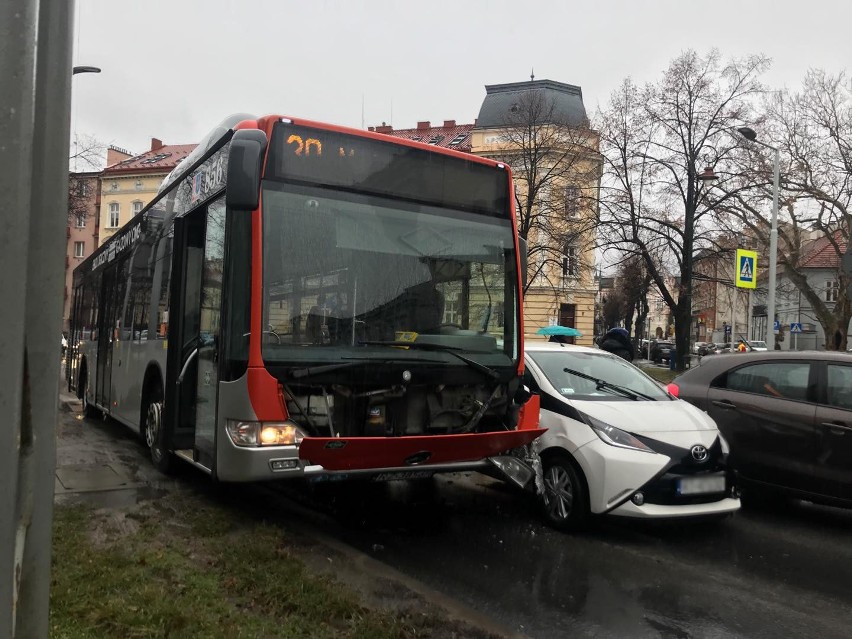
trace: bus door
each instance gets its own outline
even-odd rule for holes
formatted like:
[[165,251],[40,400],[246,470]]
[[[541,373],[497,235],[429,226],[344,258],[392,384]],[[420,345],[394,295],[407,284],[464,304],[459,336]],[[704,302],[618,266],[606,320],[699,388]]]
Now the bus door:
[[102,312],[99,317],[97,349],[97,365],[94,403],[103,407],[109,409],[112,371],[112,355],[115,338],[117,307],[119,303],[114,294],[116,276],[115,269],[107,268],[103,273],[100,299],[103,300]]
[[220,198],[201,209],[191,213],[186,217],[182,243],[183,283],[180,327],[181,360],[178,390],[179,396],[176,434],[181,434],[175,441],[191,442],[196,461],[212,470],[215,449],[216,415],[219,358],[218,357],[224,246],[225,210],[224,199]]

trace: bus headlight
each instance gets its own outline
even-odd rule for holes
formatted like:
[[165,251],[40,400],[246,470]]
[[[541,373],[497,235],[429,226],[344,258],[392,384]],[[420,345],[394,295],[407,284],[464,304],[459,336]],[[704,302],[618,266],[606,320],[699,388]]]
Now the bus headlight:
[[293,422],[264,422],[227,420],[226,427],[229,437],[236,446],[245,447],[272,446],[293,445],[298,446],[307,434]]

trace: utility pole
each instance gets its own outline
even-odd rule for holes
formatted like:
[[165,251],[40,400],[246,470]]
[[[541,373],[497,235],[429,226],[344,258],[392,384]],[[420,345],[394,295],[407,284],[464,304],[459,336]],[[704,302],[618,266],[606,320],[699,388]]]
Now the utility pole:
[[4,91],[0,92],[0,218],[4,226],[0,238],[0,269],[7,276],[0,278],[0,326],[0,352],[4,353],[0,374],[0,413],[3,423],[0,433],[0,637],[44,638],[48,636],[50,568],[55,460],[55,432],[60,365],[57,339],[61,330],[64,280],[63,265],[67,214],[68,160],[70,129],[71,34],[74,1],[52,2],[48,0],[6,0],[0,3],[0,77],[4,78]]

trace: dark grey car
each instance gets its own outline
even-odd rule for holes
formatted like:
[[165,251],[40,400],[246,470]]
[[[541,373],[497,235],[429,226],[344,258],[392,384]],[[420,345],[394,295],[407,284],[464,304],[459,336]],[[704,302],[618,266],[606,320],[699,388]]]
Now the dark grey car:
[[701,365],[687,371],[675,379],[669,390],[709,413],[730,445],[730,462],[744,480],[773,486],[808,499],[852,506],[852,354],[835,352],[783,352],[772,351],[740,354],[724,354],[704,359]]

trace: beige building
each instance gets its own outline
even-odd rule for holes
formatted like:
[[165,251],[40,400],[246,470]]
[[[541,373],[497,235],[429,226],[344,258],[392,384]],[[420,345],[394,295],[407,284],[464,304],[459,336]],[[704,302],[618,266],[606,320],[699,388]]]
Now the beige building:
[[597,288],[594,276],[595,221],[597,217],[597,195],[602,167],[598,134],[589,127],[580,87],[547,80],[532,81],[486,86],[486,94],[471,136],[471,153],[504,161],[512,167],[515,184],[519,232],[526,235],[530,249],[528,286],[524,298],[526,340],[544,340],[536,331],[551,325],[571,326],[583,334],[574,342],[591,346],[594,337]]
[[[163,179],[194,149],[196,145],[165,145],[158,139],[152,138],[150,151],[134,156],[123,150],[111,147],[112,156],[108,158],[108,166],[100,175],[99,245],[103,243],[140,211],[154,198]],[[120,155],[124,155],[119,161],[111,162]]]

